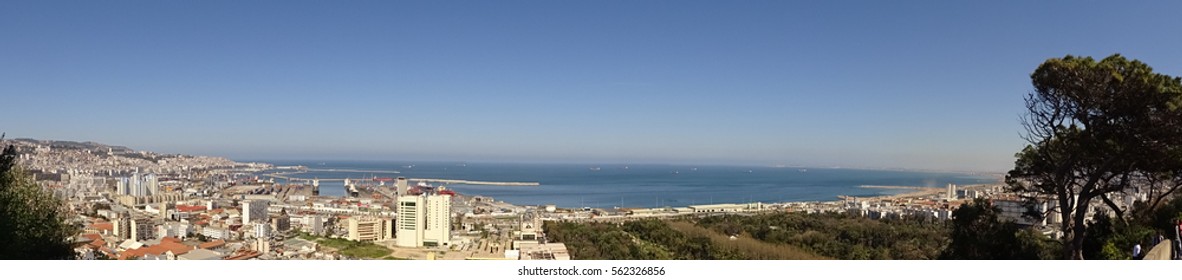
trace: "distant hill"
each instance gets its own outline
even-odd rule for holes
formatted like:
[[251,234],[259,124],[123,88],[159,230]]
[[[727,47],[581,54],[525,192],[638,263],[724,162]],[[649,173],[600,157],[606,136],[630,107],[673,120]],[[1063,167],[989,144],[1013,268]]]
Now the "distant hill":
[[47,146],[53,149],[76,149],[81,150],[85,149],[92,150],[105,150],[109,148],[112,152],[125,153],[134,153],[136,151],[127,147],[110,145],[89,141],[83,142],[59,140],[42,140],[26,138],[11,139],[16,142],[24,142],[30,144]]

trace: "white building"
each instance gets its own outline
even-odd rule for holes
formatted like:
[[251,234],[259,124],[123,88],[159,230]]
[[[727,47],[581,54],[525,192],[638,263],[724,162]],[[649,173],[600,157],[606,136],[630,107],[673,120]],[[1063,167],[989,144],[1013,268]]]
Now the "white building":
[[243,224],[252,223],[266,223],[269,218],[267,210],[269,206],[269,201],[263,200],[249,200],[243,202],[241,214]]
[[127,177],[121,178],[117,181],[116,192],[119,195],[129,195],[137,197],[149,196],[154,195],[159,193],[159,189],[158,180],[154,174],[146,174],[141,176],[139,173],[133,173],[131,177]]
[[174,222],[169,222],[162,225],[156,226],[157,233],[156,238],[173,237],[184,239],[188,234],[193,232],[192,226],[188,224],[184,223]]
[[397,201],[396,243],[397,246],[404,247],[418,247],[422,246],[423,231],[421,231],[425,218],[424,208],[425,204],[425,199],[421,196],[400,196]]
[[322,235],[324,232],[324,222],[322,217],[317,215],[310,215],[302,217],[302,222],[304,230],[308,231],[314,235]]
[[760,202],[754,202],[756,203],[738,204],[722,204],[700,205],[694,205],[688,206],[692,212],[697,213],[733,212],[755,211],[764,210],[764,205]]
[[271,226],[265,223],[255,223],[254,226],[254,237],[258,239],[269,239],[271,232]]
[[210,226],[211,227],[205,227],[202,231],[202,235],[212,239],[227,239],[229,236],[229,231],[226,229],[218,227],[214,227]]
[[999,218],[1017,223],[1017,224],[1031,226],[1045,226],[1048,224],[1047,217],[1032,217],[1024,215],[1030,210],[1034,210],[1037,213],[1047,213],[1048,207],[1048,202],[1037,202],[1033,203],[1032,208],[1028,208],[1023,199],[1014,197],[1007,198],[999,198],[991,200],[993,205],[1001,210],[999,214]]
[[426,197],[426,207],[425,209],[426,215],[424,227],[423,242],[425,246],[445,246],[450,245],[451,233],[450,229],[451,225],[451,218],[450,211],[451,207],[450,203],[452,196],[448,195],[431,195]]
[[396,245],[403,247],[444,246],[450,245],[451,231],[450,195],[422,195],[418,196],[400,196],[398,201]]
[[349,240],[365,242],[385,240],[393,239],[393,223],[390,219],[371,217],[359,217],[355,216],[348,219],[348,224]]

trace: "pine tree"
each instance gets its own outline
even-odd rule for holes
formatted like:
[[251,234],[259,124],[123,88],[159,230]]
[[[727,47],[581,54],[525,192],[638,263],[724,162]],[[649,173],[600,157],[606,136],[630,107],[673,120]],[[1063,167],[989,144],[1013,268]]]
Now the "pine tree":
[[30,260],[73,259],[77,256],[70,241],[78,231],[76,227],[68,223],[66,219],[68,213],[62,201],[36,184],[32,176],[23,170],[16,161],[17,155],[15,147],[9,144],[0,155],[0,259],[23,259]]

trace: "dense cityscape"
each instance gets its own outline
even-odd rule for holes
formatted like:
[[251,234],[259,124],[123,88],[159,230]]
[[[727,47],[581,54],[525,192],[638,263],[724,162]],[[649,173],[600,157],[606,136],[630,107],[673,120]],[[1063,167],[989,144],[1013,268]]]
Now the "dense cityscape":
[[1182,36],[1171,36],[1182,1],[1067,2],[1051,1],[353,1],[5,1],[0,8],[0,212],[0,262],[10,275],[71,279],[113,277],[328,279],[351,277],[442,279],[642,278],[647,279],[1008,277],[1109,279],[1172,276],[1182,250]]
[[[265,163],[243,163],[215,157],[160,154],[95,143],[15,139],[4,142],[17,148],[20,162],[40,185],[66,201],[81,232],[73,241],[80,259],[160,260],[327,259],[572,259],[565,244],[548,240],[543,226],[546,221],[586,223],[617,223],[636,220],[769,213],[837,213],[874,219],[953,219],[953,210],[970,201],[986,198],[999,208],[1004,219],[1038,231],[1050,238],[1061,238],[1058,215],[1026,215],[1032,209],[1044,214],[1055,208],[1054,200],[1037,200],[1030,205],[1028,197],[1007,191],[1004,185],[947,186],[943,188],[899,186],[862,186],[903,190],[903,194],[873,197],[836,197],[831,201],[766,203],[737,203],[648,208],[599,208],[565,209],[550,205],[513,205],[488,197],[458,193],[442,185],[430,185],[443,180],[374,177],[345,179],[346,196],[320,196],[320,179],[301,179],[288,176],[310,169],[305,166],[275,166]],[[1126,209],[1149,198],[1148,190],[1132,188],[1111,197],[1116,206]],[[1094,209],[1106,208],[1097,201]],[[504,182],[462,182],[499,184]]]

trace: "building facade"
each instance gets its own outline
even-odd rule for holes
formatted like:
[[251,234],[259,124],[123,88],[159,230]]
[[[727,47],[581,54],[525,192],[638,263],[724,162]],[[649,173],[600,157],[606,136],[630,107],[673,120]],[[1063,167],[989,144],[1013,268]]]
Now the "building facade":
[[132,223],[130,218],[124,217],[119,217],[112,223],[114,235],[121,240],[130,239],[132,238]]
[[397,210],[397,245],[403,247],[444,246],[450,245],[451,234],[450,195],[420,195],[416,196],[399,196]]
[[393,222],[389,219],[370,217],[355,217],[348,218],[349,240],[365,242],[388,240],[394,237],[393,230]]
[[263,200],[250,200],[242,202],[242,224],[255,223],[267,223],[269,216],[266,209],[269,207],[269,201]]
[[421,247],[424,232],[420,230],[425,221],[425,217],[423,209],[425,205],[425,199],[421,196],[400,196],[397,201],[396,245],[402,247]]
[[138,197],[155,195],[159,193],[159,189],[158,180],[154,174],[146,174],[142,175],[138,173],[134,173],[129,177],[125,177],[118,179],[116,187],[116,194],[121,195],[128,195]]
[[210,226],[211,227],[204,227],[202,231],[202,235],[212,239],[226,239],[230,238],[228,229],[218,227],[214,227]]
[[423,240],[423,246],[445,246],[450,245],[450,229],[451,225],[450,208],[451,195],[430,195],[426,197],[425,218]]
[[156,224],[150,219],[146,218],[138,218],[134,219],[131,219],[130,230],[131,230],[130,235],[131,240],[139,241],[148,240],[156,238],[157,231],[155,229]]
[[254,226],[254,237],[258,239],[269,239],[271,232],[271,225],[264,223],[255,223]]

